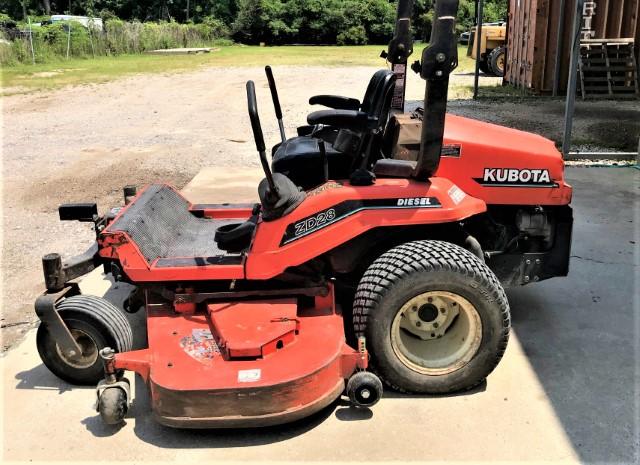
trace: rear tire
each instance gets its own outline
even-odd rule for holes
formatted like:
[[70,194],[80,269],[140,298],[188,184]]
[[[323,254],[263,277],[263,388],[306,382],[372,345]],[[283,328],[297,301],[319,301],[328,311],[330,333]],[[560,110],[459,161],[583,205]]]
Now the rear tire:
[[482,382],[497,365],[506,349],[510,326],[509,306],[504,291],[493,272],[473,254],[454,244],[438,241],[416,241],[397,246],[380,256],[368,269],[361,280],[356,293],[353,312],[354,328],[357,336],[365,336],[370,353],[372,370],[390,387],[403,392],[440,394],[469,389]]
[[45,324],[40,325],[37,332],[37,348],[41,359],[47,368],[55,375],[67,382],[80,385],[96,385],[104,376],[104,369],[98,353],[103,347],[111,347],[117,352],[124,352],[132,349],[132,329],[124,314],[114,305],[105,299],[88,295],[79,295],[65,299],[57,305],[58,312],[82,349],[82,355],[79,360],[72,360],[66,357],[52,336]]
[[500,46],[492,50],[488,56],[488,66],[492,74],[498,77],[503,77],[505,69],[505,61],[506,51],[505,47]]

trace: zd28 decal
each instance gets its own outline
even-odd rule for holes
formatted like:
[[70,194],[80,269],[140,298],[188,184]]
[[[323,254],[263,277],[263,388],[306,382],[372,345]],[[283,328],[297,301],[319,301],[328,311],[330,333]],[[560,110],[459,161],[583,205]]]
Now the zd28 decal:
[[281,246],[292,242],[315,232],[358,212],[363,210],[386,209],[406,209],[429,208],[441,208],[441,204],[436,197],[412,197],[406,198],[370,199],[345,201],[314,215],[305,218],[294,223],[289,224],[281,241]]

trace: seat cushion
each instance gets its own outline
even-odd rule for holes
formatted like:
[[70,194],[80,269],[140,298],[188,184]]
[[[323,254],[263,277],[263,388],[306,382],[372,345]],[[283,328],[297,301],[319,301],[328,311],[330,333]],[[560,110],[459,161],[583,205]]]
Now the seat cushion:
[[[298,186],[308,190],[322,183],[324,170],[318,139],[306,136],[290,138],[279,146],[273,155],[272,168],[274,172],[284,174]],[[352,161],[350,156],[337,150],[330,144],[325,141],[325,147],[329,168],[329,179],[348,179]]]

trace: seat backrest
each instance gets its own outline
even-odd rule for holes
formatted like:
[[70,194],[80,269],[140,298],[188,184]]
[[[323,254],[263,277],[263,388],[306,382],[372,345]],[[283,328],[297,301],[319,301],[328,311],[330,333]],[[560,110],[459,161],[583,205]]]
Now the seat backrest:
[[379,93],[380,87],[389,74],[389,73],[394,74],[390,71],[385,69],[380,70],[376,71],[370,80],[361,104],[361,112],[369,113],[374,106]]
[[393,72],[386,70],[382,70],[377,78],[379,81],[371,100],[371,107],[368,112],[369,117],[373,120],[364,133],[360,135],[360,142],[352,164],[352,172],[359,168],[369,169],[369,164],[375,162],[380,156],[380,148],[382,136],[387,122],[394,90],[396,77]]
[[373,100],[373,104],[369,112],[369,116],[377,119],[377,123],[376,130],[381,133],[386,125],[391,105],[396,78],[395,74],[391,71],[386,71],[386,74],[382,77],[377,89],[376,94]]

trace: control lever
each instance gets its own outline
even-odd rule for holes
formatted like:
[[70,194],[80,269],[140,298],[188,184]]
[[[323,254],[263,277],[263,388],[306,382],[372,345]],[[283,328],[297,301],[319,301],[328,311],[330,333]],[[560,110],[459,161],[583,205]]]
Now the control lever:
[[278,123],[281,139],[283,143],[286,139],[286,137],[283,122],[283,117],[280,103],[275,81],[272,70],[270,66],[266,66],[265,69],[274,106],[276,116]]
[[248,108],[252,128],[256,145],[256,148],[259,153],[260,161],[268,183],[269,189],[269,196],[273,198],[279,198],[279,192],[277,186],[274,181],[273,177],[266,155],[266,150],[258,112],[255,90],[255,85],[253,81],[248,81],[246,85]]

